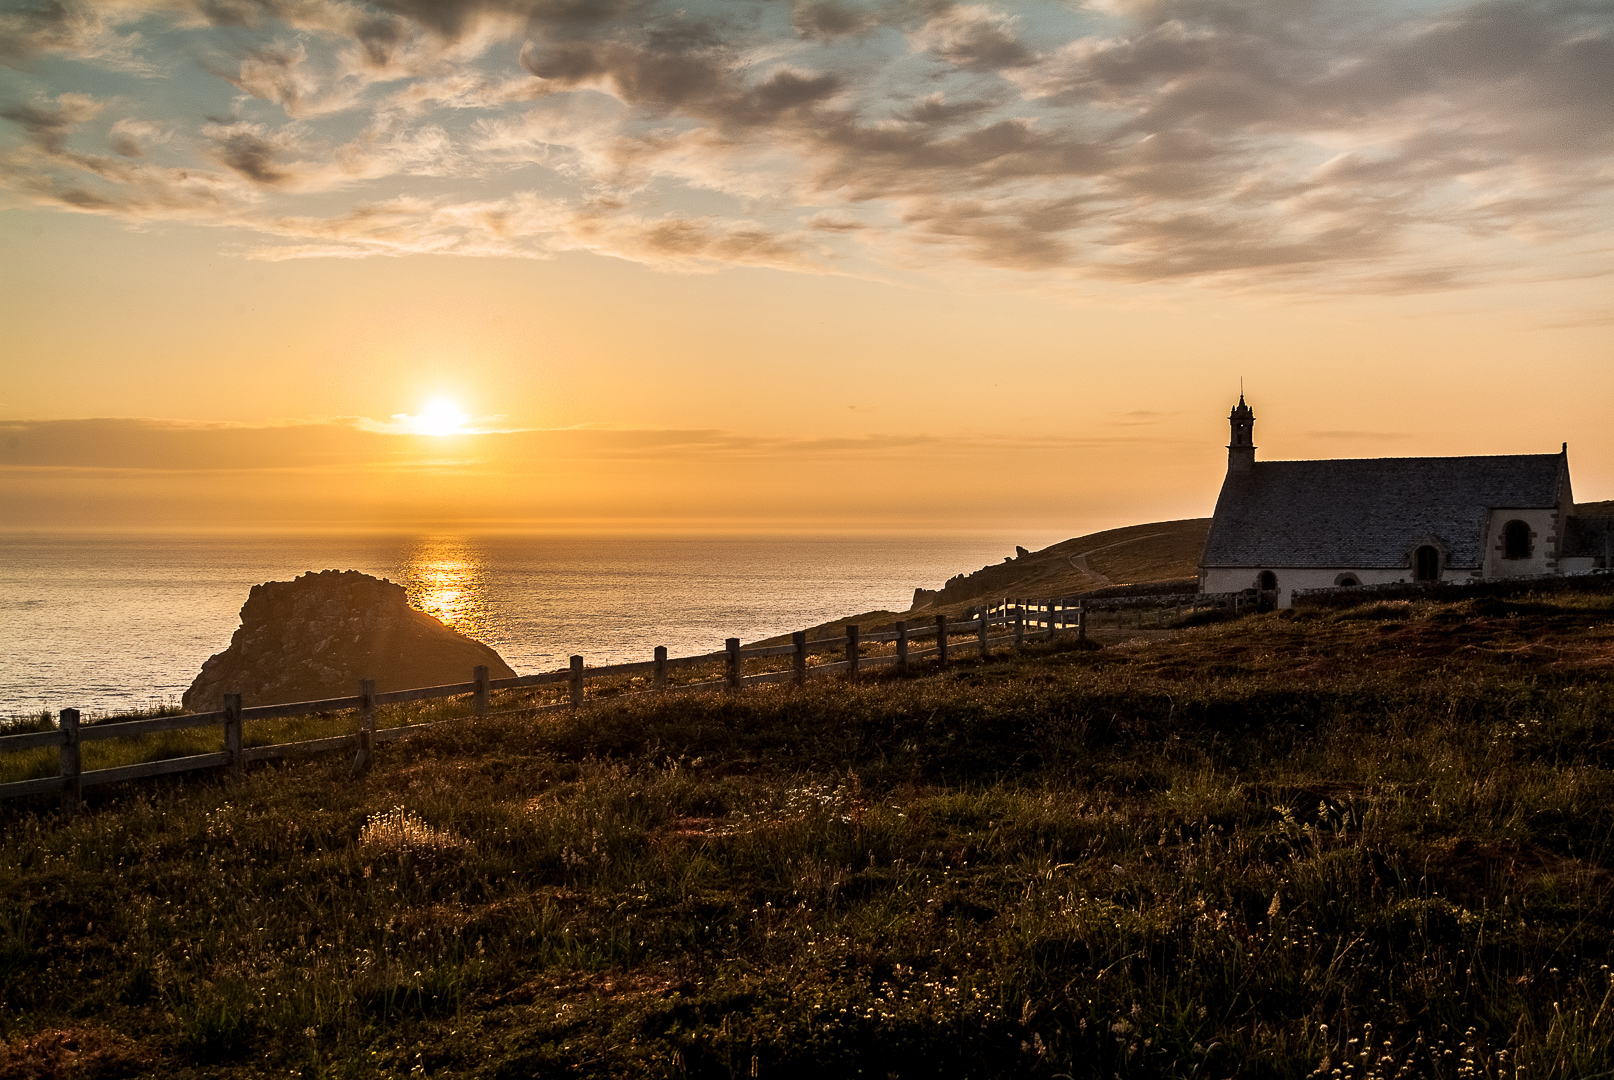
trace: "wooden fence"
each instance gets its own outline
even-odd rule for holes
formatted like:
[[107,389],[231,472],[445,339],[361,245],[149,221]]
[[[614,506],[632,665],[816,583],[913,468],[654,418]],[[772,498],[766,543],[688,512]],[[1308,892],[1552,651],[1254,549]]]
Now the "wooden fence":
[[[362,680],[357,695],[322,700],[244,707],[241,694],[226,694],[219,711],[83,725],[79,709],[62,709],[54,730],[0,736],[0,753],[55,747],[58,752],[58,774],[0,785],[0,799],[60,793],[64,813],[74,813],[86,787],[199,770],[224,769],[237,778],[249,762],[338,750],[354,750],[354,773],[367,770],[379,745],[445,724],[492,716],[526,715],[583,706],[589,679],[648,677],[646,694],[739,689],[748,685],[787,683],[801,686],[809,676],[839,674],[855,678],[862,670],[889,665],[904,673],[917,661],[933,659],[944,668],[951,652],[973,650],[984,657],[995,647],[1075,631],[1085,638],[1087,614],[1081,603],[1007,601],[958,621],[938,614],[932,623],[916,626],[900,621],[892,631],[862,634],[856,625],[846,625],[841,637],[809,641],[805,631],[793,633],[791,645],[742,648],[739,638],[728,639],[724,651],[673,659],[658,645],[651,661],[587,667],[582,656],[572,656],[568,669],[505,679],[490,679],[487,667],[476,667],[471,682],[376,693],[373,680]],[[210,727],[223,729],[223,750],[92,770],[82,769],[83,743]],[[351,711],[357,714],[353,732],[325,738],[247,747],[243,738],[246,722]],[[446,720],[377,729],[378,706],[453,697],[467,697],[468,712]],[[566,699],[553,704],[527,705],[492,712],[493,693],[566,683]],[[722,679],[670,684],[669,671],[723,663]],[[788,669],[744,674],[745,661],[790,656]],[[840,652],[843,660],[808,664],[810,655],[830,650]],[[894,644],[890,653],[864,654],[867,646]],[[1010,633],[992,636],[992,627],[1007,627]]]
[[1047,634],[1050,625],[1058,631],[1076,626],[1079,612],[1088,630],[1163,629],[1172,627],[1197,612],[1229,610],[1235,613],[1254,609],[1257,597],[1237,593],[1224,594],[1174,594],[1159,596],[1109,598],[1099,601],[1077,600],[1037,600],[1005,599],[986,608],[987,614],[993,621],[1021,619],[1036,632]]

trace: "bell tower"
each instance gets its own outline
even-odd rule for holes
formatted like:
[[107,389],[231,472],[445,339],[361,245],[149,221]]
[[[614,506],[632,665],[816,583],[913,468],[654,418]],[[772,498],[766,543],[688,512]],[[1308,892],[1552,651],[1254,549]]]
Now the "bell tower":
[[1249,471],[1253,467],[1256,447],[1253,441],[1253,424],[1255,419],[1252,408],[1246,405],[1242,391],[1238,403],[1229,416],[1231,431],[1229,447],[1228,470],[1230,474]]

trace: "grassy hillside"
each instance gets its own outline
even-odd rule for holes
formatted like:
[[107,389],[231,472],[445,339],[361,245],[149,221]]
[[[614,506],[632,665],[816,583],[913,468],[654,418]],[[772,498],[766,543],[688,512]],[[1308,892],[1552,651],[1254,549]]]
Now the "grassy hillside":
[[171,780],[96,792],[89,810],[64,827],[38,807],[0,806],[0,1077],[153,1075],[318,1077],[773,1076],[1587,1077],[1614,1057],[1614,596],[1584,595],[1449,603],[1379,603],[1332,613],[1278,612],[1097,650],[1041,646],[931,675],[606,705],[550,720],[493,720],[387,748],[371,775],[349,782],[344,759],[253,770],[242,784]]
[[[886,629],[900,619],[933,619],[936,614],[959,615],[975,605],[1008,597],[1035,599],[1066,597],[1121,585],[1181,581],[1190,592],[1196,585],[1198,561],[1211,523],[1209,518],[1150,523],[1089,534],[954,577],[938,590],[916,590],[915,603],[906,613],[881,610],[860,613],[809,628],[810,637],[839,637],[845,624],[852,623],[867,631]],[[789,635],[767,640],[768,644],[787,642]]]
[[1111,586],[1194,578],[1211,519],[1187,519],[1130,526],[1074,538],[950,580],[935,601],[945,605],[1005,596],[1046,597],[1073,595]]

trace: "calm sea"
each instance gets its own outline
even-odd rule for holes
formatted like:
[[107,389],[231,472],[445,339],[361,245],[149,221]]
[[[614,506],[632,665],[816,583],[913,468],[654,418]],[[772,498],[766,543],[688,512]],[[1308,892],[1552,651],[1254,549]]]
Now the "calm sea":
[[402,583],[413,605],[496,648],[519,674],[551,670],[578,653],[594,664],[649,659],[658,644],[676,656],[719,649],[728,636],[751,641],[867,610],[906,610],[915,586],[937,587],[951,575],[999,560],[1013,545],[1000,536],[936,537],[583,538],[544,536],[310,536],[270,538],[0,535],[0,716],[73,706],[96,714],[179,699],[207,657],[227,647],[251,585],[315,570],[352,568]]

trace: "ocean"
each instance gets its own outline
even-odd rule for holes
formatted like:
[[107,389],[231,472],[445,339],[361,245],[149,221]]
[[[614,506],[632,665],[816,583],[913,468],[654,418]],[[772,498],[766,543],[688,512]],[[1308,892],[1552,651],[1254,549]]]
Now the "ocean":
[[323,569],[358,570],[404,584],[413,605],[495,648],[519,674],[562,668],[574,653],[594,664],[650,659],[657,644],[676,656],[720,649],[728,636],[752,641],[868,610],[906,610],[916,586],[937,588],[949,577],[1001,559],[1014,545],[1001,535],[848,537],[623,537],[418,535],[196,536],[0,534],[0,717],[75,706],[91,716],[177,701],[209,656],[227,647],[251,585]]

